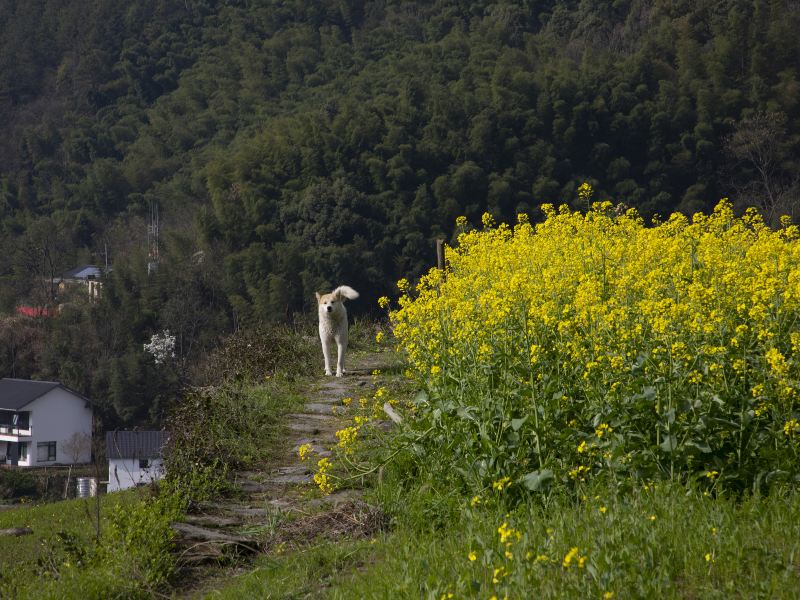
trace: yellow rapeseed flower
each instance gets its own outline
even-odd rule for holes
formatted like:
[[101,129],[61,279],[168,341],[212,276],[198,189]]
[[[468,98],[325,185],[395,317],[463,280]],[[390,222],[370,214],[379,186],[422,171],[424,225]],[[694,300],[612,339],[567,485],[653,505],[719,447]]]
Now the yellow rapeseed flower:
[[498,533],[500,537],[500,544],[507,544],[513,538],[519,541],[521,538],[521,533],[517,530],[508,526],[507,522],[503,522],[498,528]]
[[505,476],[500,479],[493,482],[492,487],[494,490],[501,491],[510,486],[511,484],[511,480],[509,476]]
[[500,583],[500,580],[508,574],[506,568],[501,566],[501,567],[494,568],[493,572],[492,581],[496,584]]
[[309,443],[305,443],[298,448],[298,452],[299,458],[303,461],[307,459],[309,454],[312,450],[313,446]]
[[579,186],[578,191],[578,195],[581,200],[588,201],[592,197],[593,193],[593,188],[588,182],[584,182]]
[[578,547],[572,547],[565,556],[562,562],[562,566],[565,568],[569,568],[572,562],[577,556],[579,551]]

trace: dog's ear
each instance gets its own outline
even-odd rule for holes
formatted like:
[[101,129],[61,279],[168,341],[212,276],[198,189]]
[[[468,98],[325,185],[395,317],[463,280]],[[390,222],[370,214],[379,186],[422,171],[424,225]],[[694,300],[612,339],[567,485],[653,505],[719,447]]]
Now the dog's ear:
[[334,300],[338,302],[338,301],[342,301],[342,296],[341,292],[338,288],[333,292],[334,298]]
[[321,297],[322,296],[318,293],[320,292],[315,292],[315,294],[317,302],[319,302],[319,301]]

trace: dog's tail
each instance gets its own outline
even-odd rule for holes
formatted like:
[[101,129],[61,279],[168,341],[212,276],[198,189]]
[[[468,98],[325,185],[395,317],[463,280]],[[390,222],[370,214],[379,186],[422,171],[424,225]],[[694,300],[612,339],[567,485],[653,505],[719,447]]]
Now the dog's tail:
[[333,291],[333,294],[338,298],[345,298],[351,300],[357,299],[359,297],[359,293],[350,287],[348,286],[340,286]]

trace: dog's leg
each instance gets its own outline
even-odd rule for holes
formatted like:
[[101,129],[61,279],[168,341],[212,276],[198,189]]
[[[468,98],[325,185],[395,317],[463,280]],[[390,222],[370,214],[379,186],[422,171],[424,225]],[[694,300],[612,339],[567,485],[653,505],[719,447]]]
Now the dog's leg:
[[347,347],[347,336],[342,336],[336,338],[337,348],[337,368],[336,377],[342,377],[345,372],[344,363],[345,359],[345,355]]
[[330,353],[328,344],[326,339],[321,334],[320,338],[324,357],[325,375],[329,376],[333,374],[332,373],[330,363]]

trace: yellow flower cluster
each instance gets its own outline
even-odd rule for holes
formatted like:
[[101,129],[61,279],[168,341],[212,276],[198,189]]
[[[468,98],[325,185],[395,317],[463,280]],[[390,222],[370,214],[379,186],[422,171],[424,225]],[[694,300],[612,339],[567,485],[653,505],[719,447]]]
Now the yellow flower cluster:
[[336,432],[335,434],[338,440],[337,446],[343,450],[347,454],[351,454],[353,451],[353,447],[358,436],[359,426],[350,426]]
[[577,564],[578,568],[584,568],[587,557],[579,554],[579,548],[576,547],[572,547],[565,556],[562,563],[563,568],[568,569],[574,564]]
[[298,449],[298,454],[300,459],[304,461],[309,457],[309,455],[312,451],[312,444],[307,443],[302,445]]
[[[447,272],[433,268],[412,291],[407,281],[400,282],[399,309],[391,313],[395,334],[408,357],[415,377],[441,403],[431,402],[424,407],[437,415],[425,423],[453,440],[464,440],[458,454],[471,464],[484,460],[503,468],[516,480],[526,472],[498,463],[490,445],[473,442],[477,439],[513,444],[515,454],[501,453],[514,465],[536,464],[560,469],[575,480],[605,468],[644,470],[654,477],[682,468],[702,473],[714,465],[725,466],[726,478],[747,477],[758,470],[791,469],[773,449],[788,440],[775,434],[799,414],[800,334],[792,330],[800,317],[800,241],[795,225],[772,231],[753,209],[737,218],[730,203],[722,200],[711,214],[675,215],[650,227],[633,209],[618,215],[610,202],[595,202],[587,213],[543,205],[546,221],[534,225],[523,217],[512,227],[484,216],[482,230],[460,228],[457,248],[446,248]],[[593,463],[583,467],[588,448],[584,441],[593,439]],[[742,444],[749,444],[747,459],[763,464],[744,464]],[[591,186],[583,184],[580,198],[591,199]],[[723,464],[737,456],[736,466]]]
[[498,480],[497,480],[492,483],[492,488],[498,491],[502,491],[511,485],[511,481],[510,477],[506,476]]
[[511,527],[509,527],[507,522],[504,522],[499,526],[497,531],[500,537],[500,544],[507,544],[514,540],[514,539],[518,541],[521,539],[521,533],[517,530]]
[[585,202],[588,202],[591,198],[593,194],[593,187],[587,182],[585,182],[579,186],[578,190],[578,194],[579,198]]
[[327,458],[321,458],[317,464],[317,471],[313,477],[314,481],[324,494],[328,494],[332,493],[334,489],[331,477],[328,473],[332,467],[330,460]]

